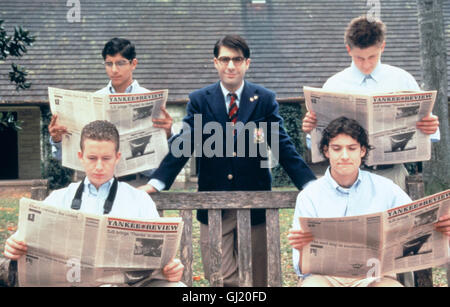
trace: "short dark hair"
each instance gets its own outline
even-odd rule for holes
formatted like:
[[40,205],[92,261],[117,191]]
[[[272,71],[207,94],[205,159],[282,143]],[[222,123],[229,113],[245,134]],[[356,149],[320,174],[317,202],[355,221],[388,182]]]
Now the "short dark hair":
[[365,16],[361,16],[356,18],[352,19],[347,28],[345,34],[345,44],[351,48],[355,47],[363,49],[377,45],[382,43],[385,41],[386,31],[386,26],[381,20],[377,19],[370,20]]
[[224,46],[231,49],[238,50],[242,51],[243,56],[247,59],[250,58],[250,50],[248,45],[245,40],[245,39],[238,35],[227,35],[217,41],[214,47],[214,56],[217,58],[219,55],[220,51],[220,47]]
[[119,133],[115,125],[105,120],[97,120],[92,122],[91,122],[83,127],[81,134],[80,143],[80,147],[83,152],[84,148],[84,142],[86,139],[90,139],[98,141],[112,141],[115,145],[115,149],[117,153],[119,149],[120,138],[119,137]]
[[135,46],[129,40],[121,38],[113,38],[107,42],[104,47],[102,53],[103,59],[105,60],[107,55],[112,56],[119,54],[130,61],[137,57],[136,56]]
[[330,122],[323,132],[319,147],[321,153],[325,158],[325,151],[328,150],[330,140],[334,138],[340,134],[344,134],[349,136],[356,140],[361,146],[366,148],[366,153],[362,159],[362,162],[364,162],[366,158],[368,153],[372,148],[369,144],[369,140],[368,135],[365,129],[355,120],[342,116],[342,117],[337,118]]

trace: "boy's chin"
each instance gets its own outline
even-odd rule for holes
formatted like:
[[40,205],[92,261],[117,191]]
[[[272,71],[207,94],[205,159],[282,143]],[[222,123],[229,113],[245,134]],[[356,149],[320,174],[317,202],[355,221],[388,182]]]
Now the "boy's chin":
[[97,187],[97,188],[101,186],[105,183],[109,181],[113,178],[112,176],[108,178],[107,177],[91,176],[93,177],[88,177],[89,181],[95,186]]

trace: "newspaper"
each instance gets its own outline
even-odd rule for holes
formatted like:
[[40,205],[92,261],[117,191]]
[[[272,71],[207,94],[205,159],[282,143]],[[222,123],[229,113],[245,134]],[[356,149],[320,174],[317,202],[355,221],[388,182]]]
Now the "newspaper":
[[433,225],[442,216],[450,213],[450,189],[425,198],[380,213],[358,216],[335,218],[300,218],[301,229],[313,233],[314,241],[303,248],[300,259],[302,274],[310,273],[346,277],[377,277],[390,274],[424,269],[444,264],[449,261],[449,238],[440,232],[434,230]]
[[120,136],[120,150],[122,154],[122,158],[116,168],[116,176],[122,176],[158,167],[162,160],[168,152],[168,146],[164,129],[153,127],[152,118],[162,118],[161,106],[165,106],[168,95],[168,90],[155,91],[141,94],[117,94],[111,95],[61,89],[48,87],[49,98],[52,114],[57,114],[59,124],[67,127],[68,133],[63,136],[62,143],[62,165],[77,170],[84,171],[77,155],[80,148],[80,137],[82,128],[93,120],[108,120],[117,126]]
[[18,260],[19,284],[23,286],[97,286],[103,284],[125,283],[129,281],[129,276],[147,270],[154,270],[162,268],[175,256],[178,250],[183,227],[182,218],[161,218],[150,220],[129,220],[103,215],[87,214],[79,211],[62,209],[47,205],[42,202],[21,198],[20,203],[18,239],[25,241],[28,247],[27,254]]
[[431,145],[430,136],[423,133],[416,128],[416,122],[431,113],[436,97],[436,91],[401,92],[395,93],[367,95],[333,92],[318,88],[304,87],[304,92],[307,109],[315,112],[317,117],[317,126],[311,133],[311,151],[313,164],[324,160],[319,150],[319,145],[323,130],[333,119],[343,116],[356,120],[368,131],[369,143],[373,148],[369,153],[365,163],[370,166],[375,165],[403,163],[429,160],[431,156]]

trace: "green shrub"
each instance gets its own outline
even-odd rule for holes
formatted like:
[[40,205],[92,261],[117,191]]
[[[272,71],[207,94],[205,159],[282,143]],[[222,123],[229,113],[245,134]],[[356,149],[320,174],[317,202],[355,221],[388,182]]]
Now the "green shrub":
[[[298,103],[285,103],[280,105],[279,112],[281,116],[284,120],[284,127],[293,142],[298,153],[303,156],[304,150],[304,145],[303,143],[304,135],[301,129],[302,123],[302,114],[301,105]],[[272,185],[275,187],[286,186],[294,186],[291,180],[280,164],[272,169],[272,173],[273,181]]]
[[70,169],[61,166],[61,162],[53,158],[51,154],[51,146],[49,140],[50,136],[48,130],[48,125],[51,119],[51,114],[50,110],[48,106],[42,106],[41,109],[42,118],[41,119],[41,136],[43,147],[42,153],[43,157],[41,164],[41,168],[42,178],[47,179],[49,183],[49,187],[51,190],[61,188],[67,186],[71,181],[74,171]]

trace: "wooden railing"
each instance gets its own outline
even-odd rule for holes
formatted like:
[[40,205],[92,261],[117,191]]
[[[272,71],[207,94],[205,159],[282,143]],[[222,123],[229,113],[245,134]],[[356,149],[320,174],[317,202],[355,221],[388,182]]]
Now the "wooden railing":
[[194,193],[174,192],[152,194],[153,199],[157,205],[158,210],[180,210],[180,215],[183,219],[185,224],[180,249],[180,259],[185,266],[183,280],[187,285],[192,286],[192,266],[193,260],[192,237],[192,211],[199,209],[208,209],[209,241],[211,250],[209,263],[210,267],[210,286],[223,286],[223,279],[221,275],[222,239],[222,209],[237,210],[239,283],[240,286],[252,286],[252,261],[251,238],[250,209],[266,209],[267,270],[268,286],[281,287],[282,283],[279,214],[279,209],[295,207],[295,201],[299,191],[272,192],[268,191],[259,191],[257,192],[198,192]]

